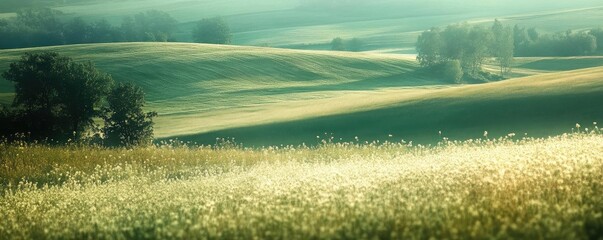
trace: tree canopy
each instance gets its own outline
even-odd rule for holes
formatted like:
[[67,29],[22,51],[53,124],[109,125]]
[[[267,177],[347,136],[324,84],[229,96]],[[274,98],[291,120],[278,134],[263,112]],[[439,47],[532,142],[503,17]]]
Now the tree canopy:
[[[31,140],[49,141],[57,143],[83,140],[99,133],[100,127],[94,120],[101,117],[106,120],[104,131],[108,142],[113,141],[116,135],[120,140],[117,145],[124,145],[128,146],[148,143],[152,137],[152,119],[157,113],[143,113],[144,99],[142,89],[130,84],[118,84],[115,88],[113,79],[107,74],[101,72],[90,62],[80,63],[54,52],[26,53],[19,61],[11,64],[9,69],[1,76],[15,84],[15,96],[11,108],[1,107],[0,112],[0,134],[5,136],[13,134],[24,133]],[[108,107],[104,106],[108,102]]]
[[177,21],[165,12],[154,10],[139,13],[132,17],[125,17],[120,26],[113,26],[105,19],[101,19],[91,22],[87,22],[83,19],[78,17],[62,22],[66,17],[59,11],[48,9],[26,9],[18,12],[16,17],[4,19],[0,19],[0,49],[46,46],[67,44],[121,42],[157,41],[158,42],[175,41],[173,34],[177,28]]
[[195,27],[192,32],[193,37],[194,41],[199,43],[220,44],[231,44],[231,37],[230,28],[227,22],[222,18],[218,17],[216,18],[208,18],[200,20]]
[[[511,28],[507,26],[505,27],[500,21],[496,20],[492,27],[493,37],[494,37],[492,49],[493,56],[495,57],[498,63],[500,68],[500,73],[503,77],[505,73],[509,71],[513,60],[515,44],[514,43],[513,33]],[[538,37],[531,33],[532,37]]]
[[2,74],[5,79],[14,83],[16,94],[12,105],[18,112],[21,119],[17,124],[17,130],[29,132],[35,140],[48,138],[59,141],[71,138],[80,139],[84,134],[94,123],[92,118],[100,116],[99,108],[103,97],[108,93],[114,80],[108,75],[97,70],[91,62],[77,63],[68,58],[53,52],[44,52],[42,53],[28,53],[23,56],[20,61],[11,64],[10,69]]
[[130,146],[150,144],[153,139],[153,123],[152,118],[158,115],[154,112],[144,113],[143,108],[145,103],[143,89],[130,83],[119,83],[110,93],[107,98],[108,106],[104,117],[105,125],[103,132],[108,144],[114,146]]

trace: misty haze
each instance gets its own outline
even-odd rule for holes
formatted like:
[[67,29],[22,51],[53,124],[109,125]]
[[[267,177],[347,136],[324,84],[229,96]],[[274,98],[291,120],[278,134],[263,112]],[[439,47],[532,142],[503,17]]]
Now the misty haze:
[[599,0],[81,0],[0,0],[0,239],[598,239],[603,239],[603,120],[603,3]]

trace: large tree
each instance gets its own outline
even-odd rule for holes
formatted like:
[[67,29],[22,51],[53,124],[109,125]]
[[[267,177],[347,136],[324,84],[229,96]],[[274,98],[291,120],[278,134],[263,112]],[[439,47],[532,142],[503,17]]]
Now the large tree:
[[[504,74],[509,71],[513,60],[514,50],[514,44],[513,31],[509,26],[505,27],[500,21],[496,20],[495,21],[492,27],[492,31],[494,39],[492,48],[492,52],[498,63],[500,68],[500,73],[504,78]],[[532,33],[536,39],[538,37]]]
[[331,42],[331,50],[336,51],[345,51],[346,49],[344,41],[341,37],[336,37],[338,38],[334,38]]
[[216,17],[218,18],[213,18],[203,19],[198,22],[196,27],[192,31],[193,38],[195,42],[203,43],[216,44],[231,44],[231,37],[230,28],[227,22],[222,18]]
[[98,71],[91,62],[79,63],[53,52],[43,52],[41,53],[28,53],[23,56],[20,61],[11,64],[9,69],[1,75],[6,79],[14,83],[16,94],[12,105],[18,113],[15,131],[29,132],[33,138],[38,139],[48,138],[59,141],[70,139],[81,139],[94,124],[93,118],[100,116],[100,105],[103,98],[109,91],[113,82],[110,76]]
[[153,138],[153,123],[152,118],[158,115],[154,112],[143,113],[143,108],[145,103],[143,90],[139,87],[130,83],[120,83],[112,90],[107,99],[108,104],[107,113],[104,118],[105,123],[104,132],[105,137],[109,145],[116,146],[130,146],[150,144]]

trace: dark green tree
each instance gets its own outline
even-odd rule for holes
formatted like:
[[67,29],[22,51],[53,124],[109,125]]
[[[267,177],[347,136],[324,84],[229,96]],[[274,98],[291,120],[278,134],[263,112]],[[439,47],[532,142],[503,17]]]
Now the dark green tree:
[[422,66],[432,66],[438,64],[441,60],[441,52],[443,45],[442,39],[440,36],[440,30],[437,28],[433,28],[422,33],[419,37],[416,45],[417,55],[417,59]]
[[101,115],[100,105],[104,96],[108,93],[113,82],[109,75],[99,72],[91,62],[79,63],[53,52],[44,52],[40,53],[28,53],[23,56],[20,61],[11,64],[9,69],[1,75],[6,79],[14,83],[16,93],[12,106],[16,110],[19,124],[14,131],[29,132],[32,138],[39,139],[49,138],[58,141],[73,139],[78,140],[82,138],[94,124],[93,118]]
[[582,56],[586,56],[591,55],[596,52],[597,48],[597,38],[590,34],[583,32],[572,34],[572,35],[568,36],[567,44],[570,51],[569,55],[576,56],[574,55]]
[[91,34],[91,26],[87,23],[80,17],[76,17],[70,21],[65,25],[64,34],[65,39],[66,43],[71,44],[87,43],[90,42]]
[[[151,10],[149,11],[140,13],[136,15],[133,20],[134,25],[136,30],[137,40],[140,41],[161,41],[159,42],[173,41],[173,33],[176,31],[178,22],[166,12],[155,10]],[[130,24],[129,19],[125,18],[122,26]]]
[[347,46],[346,48],[348,51],[357,52],[363,51],[365,43],[360,39],[358,38],[353,38],[347,42]]
[[143,110],[145,103],[143,89],[130,83],[120,83],[113,89],[107,98],[108,105],[104,118],[105,126],[103,131],[108,144],[112,146],[124,146],[129,147],[133,146],[150,144],[153,139],[153,117],[157,116],[157,113],[153,112],[144,113]]
[[90,27],[91,28],[90,33],[90,42],[97,43],[103,43],[114,42],[120,40],[120,33],[118,29],[114,27],[105,19],[101,19],[93,23]]
[[338,51],[344,51],[346,50],[344,40],[342,38],[338,37],[336,38],[334,38],[331,42],[331,50]]
[[199,21],[194,29],[193,28],[192,34],[194,41],[199,43],[220,44],[231,44],[231,37],[230,28],[227,22],[222,18],[218,17],[214,18],[203,19]]

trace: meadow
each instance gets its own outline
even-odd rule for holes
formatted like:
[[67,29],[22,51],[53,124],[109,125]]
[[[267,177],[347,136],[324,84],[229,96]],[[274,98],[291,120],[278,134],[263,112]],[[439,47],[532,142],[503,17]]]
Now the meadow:
[[[203,144],[214,144],[216,138],[234,138],[248,146],[316,144],[315,137],[326,133],[344,141],[351,141],[358,135],[363,141],[388,140],[412,140],[418,143],[434,143],[440,140],[439,130],[448,138],[459,140],[479,137],[486,129],[498,137],[513,132],[539,137],[569,132],[574,122],[594,122],[603,119],[599,104],[603,90],[603,83],[599,80],[603,73],[603,57],[516,58],[512,79],[496,82],[483,82],[459,85],[423,70],[413,58],[391,54],[309,51],[240,46],[225,46],[184,43],[117,43],[64,46],[0,51],[0,72],[4,70],[23,53],[31,51],[55,51],[80,61],[90,60],[101,70],[110,74],[118,81],[136,83],[145,89],[148,110],[158,111],[159,116],[156,120],[155,133],[159,140],[178,139]],[[13,89],[8,81],[0,81],[0,103],[11,103]],[[485,66],[496,73],[496,66]]]
[[152,147],[131,149],[110,149],[75,145],[60,147],[21,143],[0,143],[0,239],[313,239],[487,239],[598,239],[603,233],[603,136],[595,123],[582,126],[575,133],[543,139],[517,137],[512,135],[496,139],[481,138],[463,142],[443,140],[438,146],[428,148],[403,142],[375,143],[329,143],[330,139],[317,139],[325,143],[315,147],[273,147],[250,149],[226,142],[215,147],[193,147],[170,143]]
[[[603,134],[597,122],[603,122],[603,56],[515,58],[508,79],[456,83],[422,68],[414,58],[417,35],[427,28],[461,22],[491,26],[494,17],[505,23],[537,28],[543,33],[590,29],[603,19],[601,3],[595,0],[579,0],[549,4],[549,0],[466,1],[460,6],[457,0],[395,1],[342,1],[359,5],[341,8],[306,5],[313,1],[169,0],[87,1],[74,0],[52,5],[67,18],[81,17],[89,21],[104,18],[117,25],[124,17],[155,8],[168,12],[180,22],[176,39],[190,42],[190,30],[200,18],[223,16],[231,26],[235,46],[182,43],[106,43],[0,50],[0,73],[26,52],[54,51],[79,61],[90,61],[119,82],[133,82],[145,90],[147,103],[145,110],[156,111],[154,146],[127,148],[108,148],[71,142],[61,147],[39,143],[0,141],[0,240],[9,239],[601,239],[603,232]],[[365,53],[327,51],[333,37],[361,38]],[[9,105],[14,97],[14,86],[0,78],[0,104]],[[493,59],[489,59],[483,70],[496,74],[500,70]],[[15,13],[0,11],[0,19]]]

